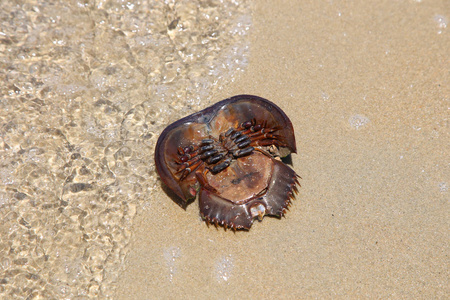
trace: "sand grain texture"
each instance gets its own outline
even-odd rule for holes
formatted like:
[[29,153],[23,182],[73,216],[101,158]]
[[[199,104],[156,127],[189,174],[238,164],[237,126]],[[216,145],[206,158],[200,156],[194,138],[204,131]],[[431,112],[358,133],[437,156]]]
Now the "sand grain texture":
[[270,218],[255,223],[249,232],[231,232],[206,226],[199,218],[197,202],[184,211],[174,204],[163,190],[136,218],[132,240],[124,271],[118,282],[117,299],[184,298],[238,298],[244,295],[250,298],[410,298],[446,298],[450,297],[448,257],[449,253],[448,190],[449,182],[448,149],[449,142],[448,111],[450,86],[449,33],[441,17],[450,19],[450,8],[447,1],[354,1],[350,3],[339,1],[254,1],[249,67],[238,80],[210,96],[217,101],[232,95],[244,93],[262,96],[277,103],[292,119],[296,132],[298,155],[293,155],[293,168],[302,176],[300,193],[287,215],[281,220]]

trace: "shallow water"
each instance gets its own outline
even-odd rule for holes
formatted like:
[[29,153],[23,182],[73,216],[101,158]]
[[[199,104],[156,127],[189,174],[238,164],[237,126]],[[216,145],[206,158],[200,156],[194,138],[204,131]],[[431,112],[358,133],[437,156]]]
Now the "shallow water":
[[[210,92],[233,80],[247,65],[248,42],[246,36],[251,24],[249,5],[244,1],[155,1],[134,3],[122,1],[72,1],[68,2],[28,1],[3,1],[0,13],[0,77],[2,81],[0,104],[0,217],[3,223],[0,229],[0,298],[75,298],[110,297],[127,250],[132,222],[137,210],[150,206],[158,182],[153,163],[153,150],[158,135],[168,123],[208,105]],[[164,254],[171,273],[177,272],[175,262],[180,250],[175,248]],[[226,278],[228,257],[219,267]]]

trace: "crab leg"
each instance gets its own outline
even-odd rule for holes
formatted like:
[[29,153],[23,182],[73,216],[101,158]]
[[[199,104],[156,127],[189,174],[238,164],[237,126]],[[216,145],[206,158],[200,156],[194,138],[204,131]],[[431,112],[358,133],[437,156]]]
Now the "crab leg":
[[179,179],[180,181],[185,179],[191,172],[196,170],[203,162],[203,161],[199,159],[191,165],[187,167],[183,168],[185,169],[181,169],[176,173],[182,173]]
[[221,163],[216,165],[210,169],[213,174],[216,174],[225,169],[231,164],[231,159],[226,159],[225,161]]
[[203,188],[213,193],[216,193],[217,191],[216,189],[211,186],[208,182],[206,176],[207,170],[206,168],[203,172],[201,171],[196,171],[195,174],[198,181],[202,187]]

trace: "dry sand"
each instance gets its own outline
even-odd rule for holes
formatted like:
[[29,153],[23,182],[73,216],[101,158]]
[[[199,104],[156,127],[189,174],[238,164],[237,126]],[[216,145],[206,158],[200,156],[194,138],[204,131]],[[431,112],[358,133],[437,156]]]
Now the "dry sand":
[[150,200],[149,209],[140,211],[135,220],[132,240],[124,269],[117,283],[116,299],[271,298],[450,298],[449,279],[449,223],[448,108],[450,96],[449,28],[444,28],[450,18],[449,1],[325,1],[268,1],[255,1],[254,7],[250,62],[247,70],[237,81],[210,95],[217,101],[232,95],[244,93],[259,95],[275,102],[290,116],[296,132],[298,155],[293,155],[293,168],[302,176],[300,194],[284,219],[268,218],[254,224],[249,232],[234,232],[207,226],[200,220],[197,201],[185,210],[178,207],[162,189],[158,197]]

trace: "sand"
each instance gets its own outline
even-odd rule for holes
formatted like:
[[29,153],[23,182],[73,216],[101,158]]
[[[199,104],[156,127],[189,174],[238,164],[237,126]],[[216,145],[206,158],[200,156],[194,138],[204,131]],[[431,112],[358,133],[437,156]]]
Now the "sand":
[[[152,0],[135,2],[111,1],[2,1],[0,20],[0,299],[148,299],[255,298],[270,299],[336,298],[449,299],[449,216],[448,113],[450,94],[449,30],[450,8],[447,0],[359,1],[290,1]],[[281,219],[266,217],[248,231],[233,232],[207,225],[200,219],[197,201],[184,210],[175,203],[154,171],[153,152],[158,135],[169,123],[230,96],[246,93],[264,97],[278,104],[293,121],[299,153],[292,155],[293,169],[302,176],[300,192],[289,212]]]
[[247,34],[251,21],[249,4],[244,3],[193,0],[173,1],[150,0],[137,2],[109,1],[2,1],[0,14],[0,174],[0,299],[110,299],[126,255],[134,217],[137,211],[150,207],[160,188],[153,160],[154,147],[159,134],[167,123],[208,104],[210,90],[231,81],[247,63],[248,43]]
[[139,210],[134,221],[129,252],[117,283],[116,299],[263,298],[347,298],[449,298],[449,224],[448,107],[450,96],[449,28],[450,8],[447,1],[325,1],[279,1],[254,1],[249,66],[233,83],[211,92],[210,99],[214,102],[236,94],[255,94],[271,100],[281,107],[293,121],[299,154],[292,156],[294,169],[302,176],[300,193],[284,219],[268,218],[254,224],[250,231],[234,232],[206,225],[200,220],[197,201],[185,211],[175,204],[162,188],[146,209]]

